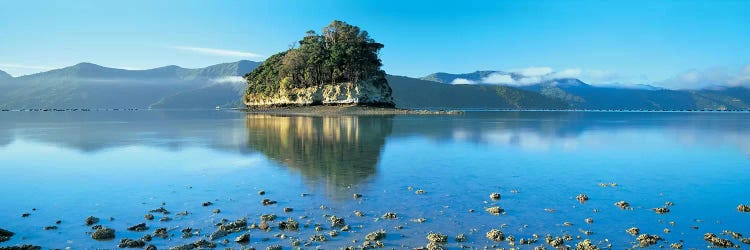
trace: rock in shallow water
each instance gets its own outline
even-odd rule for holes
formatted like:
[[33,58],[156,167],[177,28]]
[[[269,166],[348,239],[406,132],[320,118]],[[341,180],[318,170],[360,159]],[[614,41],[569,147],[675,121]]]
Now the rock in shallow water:
[[115,230],[110,228],[102,227],[95,231],[91,234],[91,238],[97,240],[110,240],[115,238]]
[[127,239],[121,239],[120,244],[118,244],[118,247],[121,248],[141,248],[145,246],[146,245],[145,242],[141,240],[129,239],[125,238]]
[[99,218],[92,216],[90,216],[85,219],[85,223],[88,227],[89,226],[93,225],[99,222]]

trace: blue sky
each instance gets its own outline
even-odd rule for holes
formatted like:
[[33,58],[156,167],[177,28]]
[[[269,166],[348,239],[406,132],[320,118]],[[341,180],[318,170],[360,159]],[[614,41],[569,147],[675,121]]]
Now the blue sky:
[[571,74],[593,83],[661,83],[666,86],[672,81],[718,78],[726,81],[744,77],[742,70],[750,61],[750,1],[137,1],[31,1],[0,1],[0,69],[17,76],[75,64],[86,61],[112,67],[142,69],[174,64],[185,67],[200,67],[243,59],[258,60],[288,48],[310,29],[318,31],[334,19],[343,20],[367,30],[373,38],[385,45],[381,56],[387,73],[417,77],[440,71],[455,73],[470,72],[475,70],[548,71]]

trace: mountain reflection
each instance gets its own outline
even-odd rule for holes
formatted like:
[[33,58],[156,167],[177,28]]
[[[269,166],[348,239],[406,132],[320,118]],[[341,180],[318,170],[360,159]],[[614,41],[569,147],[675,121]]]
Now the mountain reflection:
[[291,168],[298,170],[309,184],[322,185],[327,189],[326,193],[337,195],[335,191],[348,186],[357,184],[376,173],[381,151],[385,143],[385,138],[391,134],[393,123],[392,116],[333,116],[323,117],[301,116],[282,116],[249,114],[246,118],[246,126],[248,130],[248,146],[269,158]]

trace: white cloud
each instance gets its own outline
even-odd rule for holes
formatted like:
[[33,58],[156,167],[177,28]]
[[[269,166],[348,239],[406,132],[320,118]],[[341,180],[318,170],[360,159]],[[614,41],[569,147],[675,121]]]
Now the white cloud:
[[496,72],[497,73],[492,73],[486,77],[482,78],[481,82],[483,83],[492,84],[510,84],[515,82],[515,80],[510,76],[511,75],[498,73]]
[[453,84],[475,84],[475,82],[467,79],[461,78],[456,78],[450,83]]
[[219,56],[229,57],[248,58],[263,58],[264,56],[255,53],[249,52],[231,50],[211,48],[198,47],[184,46],[175,46],[171,48],[204,54]]
[[28,69],[45,70],[49,70],[54,69],[54,67],[39,65],[26,65],[22,64],[4,63],[0,63],[0,67],[4,68],[23,69]]
[[566,69],[559,71],[553,72],[546,76],[548,78],[575,78],[580,76],[582,72],[582,70],[577,68],[573,68],[571,69]]
[[245,79],[243,77],[237,76],[225,76],[223,77],[215,78],[211,80],[211,82],[216,83],[245,83]]
[[549,67],[530,67],[526,68],[520,69],[510,71],[518,73],[526,77],[537,77],[547,75],[553,72],[553,69]]
[[692,69],[678,74],[668,79],[653,84],[668,88],[677,89],[697,89],[717,87],[726,87],[743,86],[750,87],[750,65],[746,65],[740,69],[731,70],[726,67],[716,67],[705,69]]

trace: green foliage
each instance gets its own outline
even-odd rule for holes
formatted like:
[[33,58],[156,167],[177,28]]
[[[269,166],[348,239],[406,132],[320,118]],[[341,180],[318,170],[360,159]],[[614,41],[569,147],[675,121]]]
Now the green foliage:
[[[308,31],[303,39],[299,41],[299,47],[290,49],[272,56],[253,71],[245,76],[248,82],[247,95],[258,94],[266,96],[278,92],[281,87],[282,79],[285,88],[299,88],[319,86],[344,82],[358,82],[375,77],[384,79],[385,73],[379,68],[383,65],[377,54],[384,45],[374,41],[367,32],[341,21],[334,21],[322,29],[322,34],[318,35],[315,31]],[[378,83],[387,84],[383,80]]]

